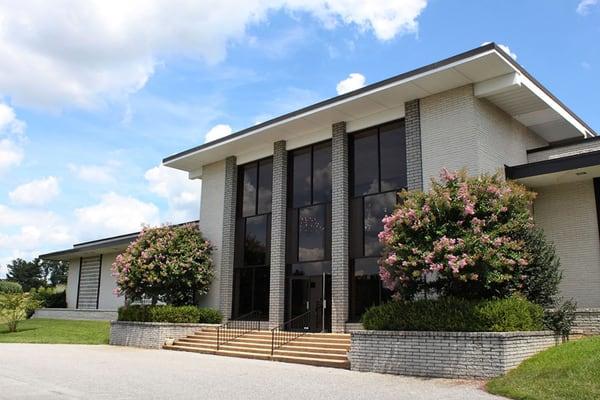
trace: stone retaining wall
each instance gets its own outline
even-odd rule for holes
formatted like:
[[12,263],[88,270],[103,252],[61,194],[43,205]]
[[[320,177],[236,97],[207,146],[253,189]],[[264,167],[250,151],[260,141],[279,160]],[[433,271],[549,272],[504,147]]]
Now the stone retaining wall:
[[559,343],[559,339],[551,331],[527,332],[432,332],[410,331],[353,331],[351,335],[351,348],[349,355],[352,370],[414,376],[455,378],[488,378],[501,375],[536,353]]
[[167,338],[172,338],[176,340],[192,334],[200,330],[204,327],[215,327],[219,324],[183,324],[148,322],[111,321],[110,336],[110,344],[115,345],[159,349],[163,346]]
[[573,327],[573,333],[577,334],[592,335],[600,335],[600,308],[590,308],[586,309],[578,309],[576,312],[576,316]]
[[91,310],[77,309],[55,308],[43,308],[36,310],[32,318],[54,319],[77,320],[117,320],[117,311],[113,310]]

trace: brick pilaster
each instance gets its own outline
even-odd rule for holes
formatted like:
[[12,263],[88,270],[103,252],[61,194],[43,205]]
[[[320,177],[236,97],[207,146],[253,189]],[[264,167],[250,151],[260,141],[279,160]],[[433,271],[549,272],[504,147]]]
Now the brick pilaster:
[[271,233],[271,254],[270,277],[269,320],[269,324],[272,328],[284,322],[285,273],[286,261],[285,257],[286,245],[287,182],[287,154],[285,141],[274,142],[273,167],[272,202]]
[[332,125],[332,186],[333,190],[332,199],[332,319],[332,332],[343,332],[348,318],[349,292],[349,186],[348,139],[345,122],[339,122]]
[[232,305],[233,273],[234,261],[236,214],[237,184],[237,164],[235,156],[226,157],[225,164],[225,177],[223,213],[223,226],[221,246],[220,281],[220,310],[226,320],[231,319]]
[[423,185],[422,156],[421,141],[420,106],[419,98],[405,103],[405,116],[407,164],[407,182],[409,190],[423,190]]

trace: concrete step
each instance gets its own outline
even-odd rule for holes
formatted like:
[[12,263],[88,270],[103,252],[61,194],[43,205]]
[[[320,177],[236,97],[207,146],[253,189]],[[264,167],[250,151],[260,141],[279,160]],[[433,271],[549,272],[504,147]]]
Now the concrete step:
[[303,357],[283,356],[277,355],[279,356],[273,356],[273,361],[278,361],[283,362],[304,364],[308,365],[329,367],[338,368],[349,369],[350,365],[349,360],[335,360],[320,358]]

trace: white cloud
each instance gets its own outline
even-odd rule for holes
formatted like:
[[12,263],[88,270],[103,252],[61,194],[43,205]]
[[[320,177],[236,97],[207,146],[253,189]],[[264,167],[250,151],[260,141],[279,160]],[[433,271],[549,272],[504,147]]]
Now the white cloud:
[[198,219],[199,215],[199,211],[201,188],[201,181],[188,179],[187,173],[160,165],[146,171],[144,177],[148,182],[150,191],[167,200],[168,205],[168,209],[165,222],[178,223]]
[[205,135],[205,143],[208,142],[213,141],[226,136],[232,133],[232,129],[231,126],[224,124],[218,124],[209,130]]
[[365,86],[365,78],[362,74],[358,73],[350,73],[348,77],[337,84],[336,89],[338,95],[344,94],[360,88]]
[[75,209],[74,214],[76,218],[77,228],[81,237],[101,238],[112,235],[116,235],[136,231],[140,229],[142,224],[146,224],[155,225],[159,223],[159,210],[157,206],[152,203],[145,202],[130,196],[124,196],[111,192],[103,195],[99,203],[85,207]]
[[0,95],[10,96],[15,104],[24,104],[55,108],[70,105],[81,107],[93,107],[103,99],[120,98],[138,90],[144,86],[155,70],[156,66],[174,56],[180,56],[209,63],[217,63],[226,58],[228,44],[245,39],[248,27],[265,21],[270,13],[278,11],[305,12],[331,30],[339,25],[351,25],[362,31],[370,31],[380,40],[388,40],[403,34],[417,32],[418,26],[417,19],[427,4],[427,0],[277,0],[272,1],[256,0],[225,0],[210,3],[191,0],[87,0],[59,0],[48,2],[22,0],[18,2],[2,1],[0,5]]
[[21,210],[0,204],[0,221],[2,221],[2,231],[0,231],[0,278],[5,273],[4,266],[13,259],[18,257],[28,259],[36,258],[41,252],[54,250],[58,247],[68,247],[75,241],[72,232],[72,228],[67,225],[61,217],[52,212],[33,209]]
[[102,183],[110,183],[115,181],[113,174],[115,169],[120,164],[114,161],[110,161],[104,165],[88,165],[68,164],[69,170],[79,179],[83,181],[97,184]]
[[59,195],[60,191],[58,180],[55,176],[50,176],[48,177],[32,181],[19,186],[9,193],[9,196],[12,202],[17,204],[24,205],[38,206],[46,204]]
[[[508,45],[502,44],[498,44],[498,48],[499,47],[512,58],[517,61],[517,57],[516,53],[512,52]],[[492,42],[485,42],[480,45],[483,46],[484,46]]]
[[584,16],[589,14],[591,8],[597,5],[598,4],[598,0],[581,0],[576,9],[577,13]]
[[17,166],[20,164],[24,157],[24,153],[22,148],[13,141],[9,139],[0,139],[0,173],[2,173],[10,168],[10,167]]
[[4,103],[0,102],[0,175],[12,167],[20,165],[24,157],[24,152],[22,146],[24,139],[25,123],[18,119],[12,107]]

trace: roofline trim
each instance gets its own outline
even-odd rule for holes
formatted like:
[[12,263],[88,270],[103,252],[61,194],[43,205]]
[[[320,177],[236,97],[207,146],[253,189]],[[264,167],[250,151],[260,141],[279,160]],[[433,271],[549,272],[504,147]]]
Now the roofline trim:
[[517,179],[549,174],[553,173],[598,165],[600,165],[600,150],[558,158],[513,166],[505,166],[505,172],[507,179]]
[[257,133],[266,128],[275,126],[286,121],[301,117],[305,114],[337,103],[341,104],[352,99],[361,97],[377,89],[382,89],[390,85],[431,72],[436,69],[447,68],[454,64],[495,51],[510,65],[523,75],[559,106],[569,115],[584,127],[592,136],[597,136],[596,132],[561,101],[555,96],[494,42],[493,42],[431,64],[379,81],[348,93],[333,97],[302,108],[250,127],[241,130],[213,141],[205,143],[164,158],[162,162],[166,165],[191,154],[227,143],[253,133]]

